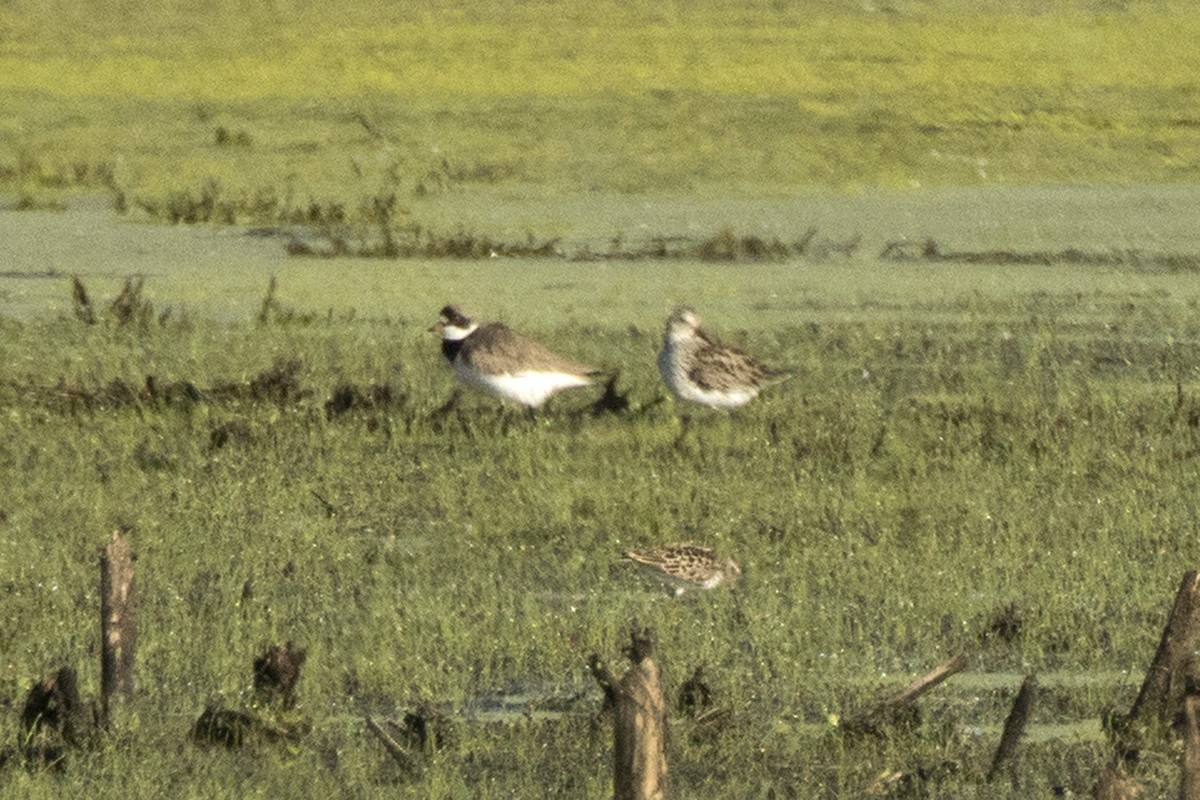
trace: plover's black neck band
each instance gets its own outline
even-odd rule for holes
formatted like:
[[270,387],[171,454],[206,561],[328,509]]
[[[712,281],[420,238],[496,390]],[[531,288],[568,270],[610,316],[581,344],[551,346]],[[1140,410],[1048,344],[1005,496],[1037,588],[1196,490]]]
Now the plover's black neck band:
[[441,344],[442,352],[448,361],[453,362],[463,346],[465,340],[461,339],[452,340],[450,339],[443,339]]

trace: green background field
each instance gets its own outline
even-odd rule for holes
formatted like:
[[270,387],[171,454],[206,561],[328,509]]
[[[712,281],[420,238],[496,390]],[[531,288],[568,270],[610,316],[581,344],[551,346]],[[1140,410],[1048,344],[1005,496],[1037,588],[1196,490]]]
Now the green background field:
[[[1080,181],[1124,183],[1194,181],[1199,170],[1195,106],[1200,21],[1187,3],[1037,3],[868,2],[510,3],[487,8],[440,2],[342,4],[334,14],[322,3],[174,2],[141,7],[134,3],[11,3],[0,7],[0,165],[12,184],[74,178],[75,165],[107,165],[127,192],[155,194],[215,179],[230,192],[270,191],[299,198],[356,197],[393,183],[436,189],[437,180],[541,184],[570,192],[791,191],[802,185],[857,187]],[[232,134],[225,148],[215,142],[218,126]]]

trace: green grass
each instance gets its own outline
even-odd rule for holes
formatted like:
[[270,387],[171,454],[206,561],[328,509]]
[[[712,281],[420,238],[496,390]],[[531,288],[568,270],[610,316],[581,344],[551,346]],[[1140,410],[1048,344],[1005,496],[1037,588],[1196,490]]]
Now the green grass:
[[[580,358],[622,365],[633,408],[626,416],[589,416],[587,393],[566,396],[534,423],[472,395],[459,413],[438,414],[452,384],[421,319],[218,324],[195,320],[86,326],[72,318],[0,322],[0,409],[6,424],[0,447],[0,579],[6,607],[0,698],[17,705],[31,680],[66,662],[78,666],[85,694],[96,687],[96,554],[115,524],[132,525],[141,601],[138,695],[98,754],[76,757],[63,777],[7,771],[0,779],[30,796],[108,792],[132,769],[134,795],[172,784],[185,796],[280,791],[365,797],[382,786],[407,796],[600,796],[606,792],[608,735],[587,726],[598,699],[585,665],[593,649],[613,661],[632,618],[656,628],[670,695],[702,663],[733,726],[705,733],[678,719],[670,753],[678,793],[741,797],[770,789],[827,797],[859,792],[885,769],[947,768],[945,796],[974,792],[1021,672],[1041,672],[1051,689],[1034,722],[1094,724],[1106,707],[1124,708],[1153,650],[1174,587],[1191,560],[1200,400],[1191,389],[1200,341],[1185,279],[1156,296],[1051,291],[930,299],[911,290],[884,308],[831,303],[812,322],[724,335],[803,374],[736,415],[696,414],[686,431],[653,373],[657,330],[575,322],[547,310],[521,326]],[[249,660],[262,642],[289,639],[310,648],[299,701],[316,730],[285,755],[232,756],[193,748],[165,761],[212,696],[236,706],[249,687]],[[828,722],[958,650],[972,654],[974,674],[1011,674],[1009,685],[938,690],[917,733],[884,742],[841,743]],[[736,555],[747,569],[741,589],[673,600],[614,562],[623,547],[692,538]],[[245,398],[82,406],[77,395],[122,382],[246,383],[281,359],[300,359],[303,397],[282,404]],[[447,708],[458,737],[416,777],[403,776],[359,726],[362,713],[387,714],[427,701]],[[983,797],[1091,781],[1107,756],[1100,741],[1051,738],[1025,749],[1016,788],[993,785]],[[550,706],[583,692],[561,721],[470,722],[487,700],[512,693]],[[341,383],[389,385],[392,402],[327,419],[323,403]],[[1022,622],[1012,642],[984,634],[1010,603]],[[1170,760],[1147,769],[1152,787],[1174,781]],[[864,292],[888,279],[886,268],[858,274]],[[241,427],[222,447],[213,446],[213,431],[232,422]],[[1111,677],[1070,689],[1075,674]],[[16,710],[0,717],[12,742]]]
[[[611,739],[586,662],[593,650],[615,663],[633,618],[655,627],[669,697],[702,664],[727,721],[708,727],[674,712],[669,749],[673,797],[858,797],[883,773],[909,771],[926,797],[1085,795],[1110,756],[1097,720],[1129,706],[1181,575],[1193,562],[1200,424],[1194,235],[1173,217],[1188,195],[1041,193],[1024,185],[1188,183],[1197,180],[1195,12],[1187,3],[889,3],[733,3],[462,6],[447,2],[341,4],[338,15],[306,2],[51,3],[13,0],[0,6],[0,189],[8,214],[0,345],[0,755],[17,742],[20,705],[31,682],[66,663],[78,667],[85,696],[97,692],[97,554],[115,526],[130,526],[141,606],[137,698],[117,710],[113,732],[57,772],[0,767],[0,794],[28,797],[607,797]],[[70,195],[100,192],[128,219],[303,226],[363,243],[416,224],[431,237],[516,242],[564,237],[566,252],[637,249],[653,236],[798,238],[813,225],[826,242],[865,241],[852,257],[790,258],[778,263],[483,261],[290,259],[216,231],[163,231],[73,210]],[[449,299],[528,331],[582,361],[619,368],[630,411],[591,417],[587,391],[564,397],[534,422],[476,396],[446,413],[451,381],[426,326]],[[801,374],[735,416],[684,412],[664,398],[653,364],[661,318],[675,302],[695,303],[724,337]],[[300,743],[230,754],[189,744],[188,730],[208,702],[249,703],[251,659],[263,643],[288,639],[309,650],[297,708],[314,727]],[[693,538],[739,558],[747,573],[738,590],[669,599],[615,561],[622,548]],[[972,668],[921,702],[922,722],[883,740],[843,739],[834,722],[957,651],[971,654]],[[406,774],[363,729],[361,716],[401,714],[428,702],[451,719],[452,742]],[[1011,781],[982,782],[1009,700],[1028,671],[1045,686]],[[147,274],[144,310],[122,326],[105,306],[129,272]],[[1151,796],[1176,791],[1174,752],[1148,752],[1137,769]],[[330,417],[324,403],[342,386],[388,387],[382,403]],[[885,244],[928,238],[961,260],[883,261]],[[255,397],[254,380],[295,360],[299,395]],[[98,325],[73,319],[65,275],[79,273],[95,296]],[[207,393],[200,401],[139,395],[148,374],[163,388],[189,383]],[[276,311],[254,322],[269,276],[280,275]],[[1016,253],[1008,264],[970,264],[970,253]],[[952,187],[1009,186],[983,199]]]

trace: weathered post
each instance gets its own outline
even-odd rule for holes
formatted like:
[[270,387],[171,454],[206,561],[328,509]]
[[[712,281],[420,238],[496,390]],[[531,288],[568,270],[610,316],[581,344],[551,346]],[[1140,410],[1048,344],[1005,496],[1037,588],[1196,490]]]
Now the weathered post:
[[592,655],[591,666],[593,674],[615,706],[614,737],[614,800],[663,800],[666,790],[667,765],[665,749],[666,706],[662,691],[658,666],[654,656],[655,646],[651,629],[640,629],[635,621],[631,627],[631,643],[626,651],[632,663],[631,667],[619,678],[606,668],[597,655]]
[[119,692],[127,697],[132,696],[134,685],[133,677],[136,640],[135,600],[133,590],[133,554],[130,546],[117,529],[101,555],[101,714],[104,727],[108,727],[110,716],[110,698]]
[[1168,726],[1181,708],[1185,690],[1186,674],[1192,662],[1193,654],[1200,645],[1200,574],[1193,570],[1185,573],[1177,593],[1157,650],[1138,695],[1126,720],[1126,724],[1144,724],[1155,721]]
[[[1111,762],[1100,775],[1094,794],[1101,800],[1130,797],[1137,791],[1137,783],[1124,772],[1126,763],[1136,760],[1143,748],[1157,740],[1161,742],[1178,713],[1187,710],[1184,703],[1188,688],[1188,677],[1194,668],[1194,653],[1200,644],[1200,574],[1193,570],[1185,573],[1178,589],[1157,649],[1130,713],[1112,719],[1111,730],[1116,751]],[[1187,789],[1186,753],[1189,742],[1185,741],[1185,770],[1180,793]]]

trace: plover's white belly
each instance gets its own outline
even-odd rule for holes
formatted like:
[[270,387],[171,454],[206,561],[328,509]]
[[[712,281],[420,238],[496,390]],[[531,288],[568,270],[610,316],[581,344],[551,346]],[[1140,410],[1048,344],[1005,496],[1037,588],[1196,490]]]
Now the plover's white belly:
[[553,372],[524,371],[498,374],[483,374],[465,367],[456,361],[453,365],[454,371],[463,382],[474,387],[490,392],[511,401],[535,408],[540,406],[555,393],[564,389],[590,385],[590,380],[584,377],[567,373]]

